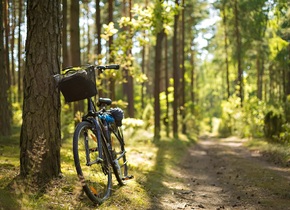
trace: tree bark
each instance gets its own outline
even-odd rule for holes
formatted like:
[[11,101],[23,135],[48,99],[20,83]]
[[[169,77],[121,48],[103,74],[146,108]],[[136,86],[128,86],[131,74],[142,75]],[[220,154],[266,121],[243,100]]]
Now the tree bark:
[[61,29],[60,18],[60,0],[52,0],[50,1],[27,1],[27,29],[26,52],[26,58],[24,76],[23,80],[24,90],[23,117],[23,123],[21,128],[20,145],[20,174],[34,184],[43,185],[53,178],[58,176],[60,172],[60,145],[61,141],[60,126],[60,106],[59,93],[52,75],[59,73],[60,63]]
[[22,57],[21,59],[22,53],[22,38],[21,34],[22,16],[22,0],[19,0],[19,9],[18,14],[19,18],[18,27],[18,83],[17,81],[18,87],[18,102],[20,102],[22,98],[22,65]]
[[98,61],[99,61],[101,54],[102,50],[101,43],[101,21],[100,4],[100,0],[96,0],[96,22],[97,38],[97,51]]
[[9,18],[8,20],[9,14],[9,2],[8,0],[4,0],[4,8],[1,12],[1,14],[3,10],[4,19],[3,22],[4,22],[4,26],[5,30],[4,29],[5,37],[5,48],[4,50],[5,60],[4,60],[7,73],[8,86],[10,87],[11,85],[10,65],[9,50],[9,43],[10,35]]
[[165,86],[166,104],[166,113],[164,121],[164,123],[166,127],[166,136],[169,137],[169,126],[170,128],[169,121],[169,77],[168,60],[168,37],[165,33],[165,48],[164,52],[165,64],[164,63],[165,69]]
[[[155,72],[154,77],[154,139],[155,141],[159,141],[160,137],[160,128],[161,130],[160,123],[160,117],[161,113],[160,106],[160,81],[161,77],[162,59],[162,41],[164,37],[163,17],[161,15],[161,20],[159,16],[154,18],[159,18],[156,22],[156,38],[155,53],[154,68]],[[155,13],[158,15],[162,14],[162,9],[163,11],[162,5],[163,1],[161,0],[155,4]]]
[[[145,59],[146,51],[146,46],[145,43],[142,47],[142,64],[141,66],[142,74],[145,74],[146,72],[146,57]],[[141,108],[144,109],[145,107],[145,82],[142,82],[141,87]]]
[[10,135],[11,131],[11,122],[10,107],[8,99],[8,88],[9,90],[8,81],[8,77],[5,65],[5,61],[4,59],[5,55],[4,48],[3,39],[4,41],[3,15],[3,5],[1,0],[0,2],[0,87],[1,85],[0,92],[0,99],[1,103],[0,110],[0,136],[6,136]]
[[183,119],[185,119],[186,115],[185,105],[186,101],[185,94],[185,56],[185,7],[186,9],[184,0],[182,0],[182,8],[183,6],[181,17],[182,15],[181,30],[181,75],[181,103],[180,110],[182,118],[182,132],[184,135],[186,132],[186,123]]
[[[131,73],[127,75],[128,85],[127,95],[128,103],[128,111],[129,117],[134,118],[134,82],[132,74]],[[132,21],[132,11],[131,13],[132,5],[132,0],[129,0],[129,6],[128,10],[130,21]],[[132,56],[132,47],[129,48],[127,53],[129,57]],[[131,27],[128,27],[128,33],[130,37],[128,38],[132,39],[131,34]]]
[[[111,74],[109,80],[110,99],[115,100],[115,78],[114,74]],[[108,0],[108,25],[111,22],[113,22],[113,0]],[[114,60],[112,53],[113,37],[114,36],[110,36],[109,39],[108,43],[109,53],[109,63],[112,63]]]
[[[194,114],[195,104],[195,85],[194,87],[195,83],[195,66],[194,51],[192,51],[191,54],[191,59],[190,61],[191,65],[191,69],[190,84],[191,92],[190,90],[192,104],[191,107],[191,112],[192,116]],[[192,45],[194,45],[193,43]]]
[[155,119],[155,123],[154,136],[156,140],[159,140],[160,138],[160,95],[159,97],[160,91],[160,78],[162,63],[162,40],[164,36],[164,31],[162,28],[162,31],[157,33],[157,37],[155,49],[155,68],[154,89],[154,107],[155,115],[154,113]]
[[[190,77],[190,96],[191,104],[190,111],[192,115],[194,115],[195,103],[195,68],[195,50],[194,43],[195,35],[194,31],[191,31],[191,49],[192,49],[190,53],[190,62],[191,66]],[[195,17],[193,14],[192,17],[190,19],[190,25],[193,25],[195,22]]]
[[225,55],[226,71],[226,82],[227,88],[226,86],[227,93],[227,97],[229,100],[230,94],[230,90],[229,73],[229,69],[228,52],[228,37],[227,26],[227,22],[226,7],[224,2],[222,9],[222,16],[224,28],[224,45]]
[[[10,61],[11,65],[10,72],[11,78],[11,82],[12,86],[15,86],[16,84],[15,67],[14,53],[15,49],[15,38],[16,20],[16,15],[15,2],[12,2],[12,6],[11,25],[10,31],[11,30],[10,48],[10,55],[11,59]],[[16,100],[16,96],[14,96],[12,97],[12,101]],[[13,96],[15,93],[12,93]]]
[[70,64],[69,54],[68,43],[68,38],[67,40],[68,35],[67,31],[68,21],[68,9],[67,0],[62,0],[63,4],[63,9],[62,14],[63,12],[63,20],[62,37],[62,44],[63,58],[63,62],[62,67],[64,68],[69,66]]
[[[174,88],[174,92],[173,111],[173,134],[176,139],[178,136],[178,114],[179,94],[179,86],[180,85],[179,78],[180,80],[179,72],[178,61],[178,57],[177,48],[178,50],[177,41],[178,37],[177,30],[179,14],[175,14],[174,17],[174,21],[173,48],[173,70]],[[178,2],[180,1],[176,0],[175,3],[177,5],[180,3]]]
[[244,95],[243,73],[242,66],[242,46],[239,22],[239,13],[238,4],[237,0],[235,0],[234,3],[234,8],[235,24],[235,28],[236,46],[236,55],[238,70],[238,76],[237,78],[239,90],[238,89],[239,95],[241,102],[241,106],[243,105]]
[[[80,13],[79,8],[79,1],[77,0],[73,0],[71,1],[70,14],[70,36],[71,34],[70,41],[70,45],[71,65],[74,66],[80,66],[81,64],[80,45],[80,35],[79,16]],[[74,111],[75,115],[78,112],[83,112],[84,110],[84,102],[82,101],[76,101],[78,102],[74,102]]]
[[263,61],[261,57],[260,56],[261,51],[258,51],[258,54],[256,60],[257,76],[257,98],[261,100],[262,100],[263,84],[263,76],[264,72],[263,65]]
[[[100,4],[100,0],[96,0],[96,27],[97,45],[96,50],[97,58],[97,62],[100,66],[101,62],[102,58],[103,58],[102,53],[101,36],[101,27],[102,29],[101,20],[101,15]],[[102,88],[99,88],[98,91],[98,95],[101,96],[103,95],[103,91]],[[100,75],[98,73],[98,79],[101,86],[103,82],[100,78]]]

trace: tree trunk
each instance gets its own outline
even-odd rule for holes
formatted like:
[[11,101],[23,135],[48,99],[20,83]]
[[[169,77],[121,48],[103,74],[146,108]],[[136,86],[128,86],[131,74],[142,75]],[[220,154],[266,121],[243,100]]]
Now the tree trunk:
[[[146,47],[145,43],[142,47],[142,64],[141,66],[142,74],[145,74],[146,70],[145,71],[146,63],[145,57],[146,53]],[[144,109],[145,107],[145,82],[142,82],[141,87],[141,108]]]
[[[108,24],[111,22],[113,22],[113,0],[108,0]],[[111,52],[111,48],[113,43],[113,38],[111,35],[109,38],[109,53]],[[109,59],[111,62],[112,58],[111,57],[113,56],[109,55]]]
[[263,85],[263,66],[262,61],[260,57],[260,53],[262,52],[258,51],[258,54],[256,60],[257,76],[257,98],[261,100],[262,100],[262,93],[263,89],[262,91]]
[[[190,95],[191,105],[190,110],[192,115],[194,115],[195,103],[195,86],[194,88],[195,82],[195,51],[193,50],[191,50],[190,55],[190,64],[191,68],[190,75]],[[193,30],[190,34],[191,34],[191,49],[195,49],[194,44],[195,34]],[[193,25],[195,22],[195,18],[193,15],[190,20],[190,24]]]
[[234,3],[234,8],[235,24],[235,28],[236,46],[236,56],[238,68],[238,76],[237,78],[239,90],[239,95],[241,102],[241,107],[243,104],[244,95],[243,86],[243,79],[242,60],[242,47],[241,36],[239,26],[239,13],[238,4],[237,0],[235,0]]
[[289,105],[290,101],[289,102],[290,88],[290,61],[289,63],[290,57],[290,44],[288,41],[288,62],[286,67],[287,71],[285,80],[286,80],[285,94],[284,97],[285,109],[284,107],[285,113],[285,118],[287,123],[289,123],[290,121],[290,109]]
[[64,68],[69,66],[70,64],[68,44],[68,38],[67,40],[68,35],[67,31],[68,21],[68,11],[67,0],[62,0],[63,4],[63,20],[62,37],[62,44],[63,58],[63,62],[62,67]]
[[[100,66],[101,62],[102,58],[103,58],[102,53],[101,36],[101,27],[102,29],[101,20],[101,15],[100,4],[100,0],[96,0],[96,27],[97,45],[96,51],[97,57],[97,62]],[[98,91],[98,95],[101,96],[103,95],[103,91],[102,88],[99,88]],[[98,79],[101,86],[102,84],[103,81],[100,79],[100,75],[98,73]]]
[[186,116],[185,103],[186,102],[185,95],[185,65],[185,25],[185,5],[184,0],[182,0],[182,5],[183,9],[182,10],[181,35],[181,75],[181,102],[180,111],[182,118],[182,133],[185,134],[186,132],[186,123],[184,120]]
[[157,33],[157,37],[155,49],[155,66],[154,91],[154,107],[155,115],[154,113],[155,119],[154,123],[155,121],[154,138],[157,140],[161,139],[160,138],[160,96],[159,98],[160,90],[160,78],[162,63],[162,40],[164,36],[164,31],[162,28],[162,31]]
[[6,136],[10,135],[11,129],[11,124],[10,120],[11,120],[10,110],[8,98],[8,95],[7,95],[9,87],[8,84],[8,77],[7,72],[5,67],[5,63],[4,59],[5,55],[3,42],[4,38],[4,34],[3,21],[3,14],[2,16],[3,6],[2,1],[0,1],[0,87],[1,85],[0,92],[0,99],[1,103],[0,110],[0,136]]
[[[178,47],[177,45],[178,33],[177,34],[178,19],[179,15],[177,14],[175,15],[174,16],[174,21],[173,48],[173,70],[174,88],[174,92],[173,111],[173,134],[175,138],[178,138],[178,113],[179,95],[179,78],[180,80],[179,74],[178,55],[177,51]],[[176,0],[175,3],[177,5],[180,3],[178,2],[180,1]]]
[[229,71],[228,50],[228,37],[227,26],[227,22],[226,7],[224,2],[222,9],[222,16],[224,28],[224,45],[225,55],[226,71],[226,82],[227,88],[226,86],[227,94],[227,99],[229,99],[230,95],[230,88],[229,75]]
[[285,87],[287,88],[285,88],[286,90],[285,91],[286,99],[289,94],[290,96],[290,61],[289,63],[290,59],[290,43],[288,40],[288,60],[286,68],[287,69],[286,80],[287,81]]
[[195,104],[195,86],[194,88],[195,80],[195,64],[194,55],[194,51],[192,51],[191,54],[191,59],[190,61],[191,65],[191,69],[190,84],[191,92],[190,90],[192,104],[191,107],[191,112],[192,116],[194,114]]
[[85,54],[85,59],[83,59],[83,62],[91,63],[93,60],[91,58],[91,54],[92,56],[93,52],[91,52],[91,48],[92,44],[91,34],[93,34],[93,30],[92,32],[89,22],[90,18],[90,12],[89,1],[86,5],[86,12],[87,18],[86,16],[87,22],[87,52]]
[[[126,97],[128,102],[128,106],[127,108],[129,117],[134,118],[134,82],[131,71],[129,68],[125,67],[123,70],[124,76],[124,78],[127,82],[123,84],[123,93]],[[126,0],[123,0],[123,16],[126,17],[128,13],[129,14],[130,22],[132,19],[132,15],[131,11],[132,5],[132,0],[128,0],[128,8],[126,5]],[[125,27],[125,31],[126,30],[128,35],[127,36],[128,42],[130,42],[132,41],[128,39],[132,39],[131,31],[131,27],[129,26]],[[127,50],[126,54],[127,54],[128,58],[132,56],[132,46],[130,46]]]
[[[128,105],[128,111],[129,117],[134,118],[134,83],[133,76],[130,74],[129,73],[127,80],[128,78],[128,89],[127,93]],[[128,10],[130,21],[132,21],[132,14],[131,9],[132,11],[132,0],[129,0],[129,6]],[[127,53],[129,57],[132,56],[132,46],[129,50],[128,48],[128,53]],[[130,37],[129,37],[131,40],[131,27],[128,27],[129,33],[128,33]]]
[[[79,17],[80,12],[79,9],[79,1],[77,0],[72,0],[71,2],[70,15],[70,36],[71,34],[70,41],[70,47],[71,61],[71,65],[74,66],[80,66],[81,64],[80,45],[80,36]],[[77,101],[79,102],[74,102],[74,113],[83,112],[84,110],[84,101]]]
[[27,29],[26,52],[26,58],[24,76],[23,80],[24,84],[23,122],[21,130],[20,143],[21,150],[20,153],[20,174],[34,185],[42,186],[51,179],[58,176],[60,172],[60,145],[61,141],[60,124],[60,106],[59,93],[52,75],[59,73],[60,65],[61,27],[60,20],[61,15],[60,10],[61,5],[59,0],[53,0],[49,1],[27,1]]
[[12,86],[11,85],[10,64],[9,51],[9,45],[10,33],[9,18],[8,20],[9,14],[9,2],[8,0],[4,0],[4,8],[1,12],[1,14],[4,9],[3,16],[4,14],[4,21],[3,19],[4,25],[5,31],[4,29],[5,35],[5,51],[4,49],[5,60],[4,60],[7,73],[7,74],[8,87]]
[[275,89],[274,84],[274,75],[273,64],[269,66],[269,84],[270,82],[269,87],[270,85],[269,90],[269,99],[274,97],[274,89],[275,91],[274,87]]
[[21,59],[22,53],[22,46],[21,41],[22,43],[21,34],[22,16],[22,0],[19,0],[19,15],[18,30],[18,83],[17,81],[18,87],[18,102],[20,102],[22,98],[22,57]]
[[70,14],[70,41],[71,61],[71,65],[74,66],[78,66],[81,64],[80,51],[80,36],[79,17],[80,12],[79,9],[79,1],[77,0],[73,0],[71,1]]
[[[159,141],[160,137],[160,128],[161,130],[160,123],[160,117],[161,113],[160,106],[160,85],[162,62],[162,42],[164,35],[163,21],[163,17],[159,18],[161,19],[158,19],[155,28],[156,26],[156,38],[155,53],[154,68],[155,72],[154,77],[154,139],[155,141]],[[155,13],[158,14],[162,14],[163,9],[162,6],[163,1],[161,0],[157,2],[156,1],[155,9]],[[154,17],[157,18],[159,17]]]
[[[146,72],[147,74],[146,68],[147,64],[146,66],[146,58],[147,50],[146,52],[147,45],[144,43],[142,47],[142,64],[141,68],[142,70],[142,74],[146,74],[147,76]],[[148,82],[142,82],[141,91],[141,106],[143,110],[145,107],[145,93],[146,83]],[[147,9],[148,3],[146,0],[145,4],[145,8]],[[146,37],[146,29],[144,32],[144,40]]]
[[96,22],[97,38],[97,53],[98,61],[100,60],[101,52],[102,52],[101,41],[101,21],[100,4],[100,0],[96,0]]
[[[111,74],[109,80],[110,99],[115,100],[115,78],[114,74]],[[111,22],[113,22],[113,0],[108,0],[108,25]],[[113,37],[114,36],[110,36],[109,39],[108,45],[109,51],[109,63],[112,63],[114,60],[112,53]]]
[[169,77],[168,60],[168,37],[165,33],[165,53],[164,57],[165,59],[164,63],[165,62],[164,66],[165,68],[165,86],[166,104],[166,113],[164,121],[164,123],[166,127],[166,136],[169,137],[169,130],[170,132],[169,126],[170,128],[169,121]]
[[[12,2],[12,6],[11,25],[10,31],[11,30],[10,48],[10,55],[11,59],[10,61],[11,65],[10,72],[11,78],[11,82],[12,86],[15,86],[16,84],[15,67],[14,53],[15,43],[15,38],[16,20],[16,15],[15,2]],[[10,94],[13,95],[12,100],[13,101],[17,100],[16,99],[15,93]]]

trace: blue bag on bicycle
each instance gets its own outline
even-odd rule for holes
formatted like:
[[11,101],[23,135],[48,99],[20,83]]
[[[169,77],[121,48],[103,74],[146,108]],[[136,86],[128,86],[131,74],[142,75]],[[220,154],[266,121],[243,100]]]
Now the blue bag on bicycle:
[[116,125],[118,126],[122,126],[122,120],[124,116],[124,113],[122,109],[118,108],[111,108],[109,111],[111,115],[112,115],[115,120]]

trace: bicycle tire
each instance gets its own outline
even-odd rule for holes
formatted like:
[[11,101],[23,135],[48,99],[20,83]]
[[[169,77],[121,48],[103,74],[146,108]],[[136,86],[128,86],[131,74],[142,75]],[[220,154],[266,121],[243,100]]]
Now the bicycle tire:
[[[102,147],[103,154],[103,160],[96,163],[91,164],[87,164],[88,160],[88,156],[91,162],[97,160],[99,154],[97,146],[97,138],[94,131],[94,126],[91,122],[83,121],[77,125],[74,133],[73,142],[73,151],[75,166],[79,179],[82,185],[84,191],[90,200],[95,203],[100,204],[110,196],[110,192],[112,187],[112,175],[111,168],[109,162],[109,153],[107,147],[105,146]],[[102,139],[99,140],[102,141]]]
[[111,132],[111,138],[112,154],[112,158],[113,162],[112,165],[113,171],[118,182],[120,186],[124,185],[126,180],[129,179],[128,174],[128,166],[126,156],[125,144],[123,135],[121,127],[118,127],[114,124],[112,124],[110,128]]

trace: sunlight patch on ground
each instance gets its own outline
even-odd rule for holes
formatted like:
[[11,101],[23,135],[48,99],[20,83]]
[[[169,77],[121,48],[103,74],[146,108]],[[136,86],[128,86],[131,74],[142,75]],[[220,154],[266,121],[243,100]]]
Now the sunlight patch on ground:
[[153,147],[149,148],[151,149],[149,151],[147,146],[141,146],[135,147],[132,145],[126,145],[126,151],[127,151],[126,155],[129,162],[129,165],[131,165],[134,167],[141,168],[149,170],[156,164],[156,156],[157,148]]

